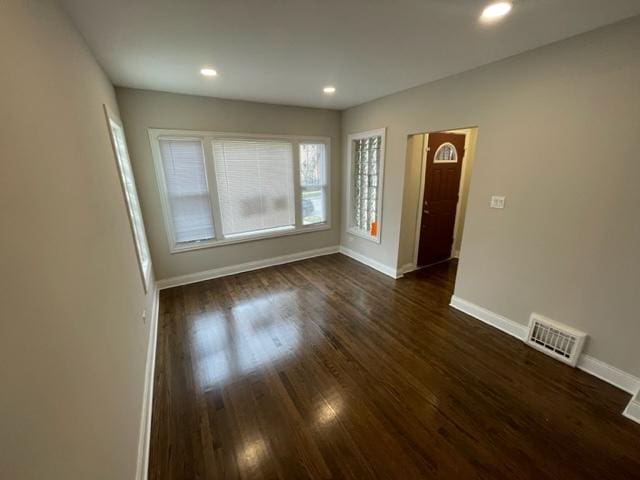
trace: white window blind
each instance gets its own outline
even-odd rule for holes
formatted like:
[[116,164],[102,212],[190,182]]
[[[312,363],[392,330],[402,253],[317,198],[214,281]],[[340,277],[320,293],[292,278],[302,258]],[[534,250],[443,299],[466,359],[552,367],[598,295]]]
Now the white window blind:
[[166,139],[160,138],[159,142],[165,181],[166,197],[168,201],[173,230],[176,243],[181,243],[208,240],[214,238],[214,229],[208,184],[205,170],[203,146],[201,141],[197,139]]
[[326,222],[326,187],[327,183],[326,172],[326,146],[322,143],[315,144],[303,143],[299,148],[300,177],[302,217],[303,225],[308,225]]
[[213,146],[217,187],[223,232],[225,237],[251,232],[256,232],[268,230],[294,228],[295,224],[295,208],[293,182],[293,155],[291,142],[274,140],[248,139],[214,139]]
[[129,156],[124,134],[122,126],[112,119],[108,111],[107,112],[109,126],[123,190],[128,211],[139,265],[145,291],[148,291],[148,285],[151,273],[151,260],[140,206]]

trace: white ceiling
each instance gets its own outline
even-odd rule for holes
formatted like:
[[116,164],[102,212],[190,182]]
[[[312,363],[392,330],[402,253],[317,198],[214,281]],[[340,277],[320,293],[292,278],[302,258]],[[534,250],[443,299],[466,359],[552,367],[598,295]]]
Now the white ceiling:
[[[625,18],[640,14],[640,0],[515,0],[512,13],[501,21],[489,26],[480,23],[477,18],[488,0],[65,0],[60,0],[71,16],[115,85],[147,89],[285,104],[343,109],[376,98],[485,64]],[[216,68],[220,75],[213,79],[202,77],[198,72],[203,65]],[[324,85],[335,85],[337,93],[330,97],[321,92]]]

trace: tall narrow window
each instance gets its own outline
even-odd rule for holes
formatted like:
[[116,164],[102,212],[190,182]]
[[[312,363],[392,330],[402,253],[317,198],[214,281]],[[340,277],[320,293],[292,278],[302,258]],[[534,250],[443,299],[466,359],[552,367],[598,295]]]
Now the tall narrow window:
[[376,131],[353,135],[349,137],[349,142],[351,158],[351,164],[349,184],[350,190],[350,225],[349,229],[350,233],[379,242],[380,238],[380,213],[385,130]]
[[199,139],[182,139],[160,138],[159,141],[168,207],[174,240],[175,244],[183,244],[191,242],[206,241],[214,238],[214,227],[208,186],[204,163],[203,145]]
[[267,231],[290,229],[295,228],[295,208],[293,182],[293,155],[292,144],[286,141],[253,139],[214,139],[213,146],[218,196],[220,205],[224,237]]
[[110,134],[119,172],[133,236],[139,267],[145,291],[147,291],[151,273],[151,260],[139,201],[123,129],[121,125],[105,106],[105,113],[107,118]]
[[327,200],[326,146],[322,143],[302,143],[299,148],[299,161],[300,177],[302,220],[303,225],[310,225],[326,222],[326,210]]

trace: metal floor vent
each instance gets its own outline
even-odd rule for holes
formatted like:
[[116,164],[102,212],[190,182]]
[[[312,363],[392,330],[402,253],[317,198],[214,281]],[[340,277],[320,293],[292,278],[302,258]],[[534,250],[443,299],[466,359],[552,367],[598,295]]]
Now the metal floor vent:
[[554,321],[535,313],[531,315],[529,326],[529,331],[527,339],[527,343],[538,350],[563,362],[575,367],[579,358],[581,352],[586,338],[586,334]]

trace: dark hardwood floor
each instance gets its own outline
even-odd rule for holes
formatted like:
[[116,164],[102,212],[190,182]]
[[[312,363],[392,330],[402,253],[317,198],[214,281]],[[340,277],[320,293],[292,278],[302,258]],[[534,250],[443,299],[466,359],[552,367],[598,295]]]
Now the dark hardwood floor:
[[451,261],[394,280],[341,255],[332,255],[161,291],[149,479],[360,479],[623,479],[640,478],[640,426],[620,415],[630,396],[583,372],[567,367],[497,330],[449,307],[457,264]]

